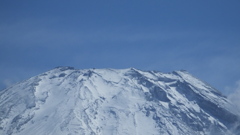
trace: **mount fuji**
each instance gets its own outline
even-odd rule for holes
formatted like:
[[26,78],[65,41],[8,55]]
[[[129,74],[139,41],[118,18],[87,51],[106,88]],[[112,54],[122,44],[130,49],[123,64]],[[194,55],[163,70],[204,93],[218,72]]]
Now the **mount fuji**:
[[132,68],[126,69],[88,69],[80,70],[69,67],[59,67],[21,82],[1,91],[0,92],[0,134],[3,135],[240,135],[240,120],[239,112],[236,108],[226,97],[206,83],[194,77],[186,71],[174,71],[170,73],[163,73],[155,71],[144,71]]

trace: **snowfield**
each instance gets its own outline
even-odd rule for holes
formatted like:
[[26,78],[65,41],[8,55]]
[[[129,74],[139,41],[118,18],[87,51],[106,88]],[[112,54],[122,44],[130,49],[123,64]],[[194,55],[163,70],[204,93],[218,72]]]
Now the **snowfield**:
[[185,71],[175,71],[171,73],[164,73],[153,71],[142,71],[134,68],[124,69],[91,69],[79,70],[69,67],[59,67],[17,84],[0,92],[0,135],[240,135],[240,123],[237,111],[230,101],[218,91],[191,75]]

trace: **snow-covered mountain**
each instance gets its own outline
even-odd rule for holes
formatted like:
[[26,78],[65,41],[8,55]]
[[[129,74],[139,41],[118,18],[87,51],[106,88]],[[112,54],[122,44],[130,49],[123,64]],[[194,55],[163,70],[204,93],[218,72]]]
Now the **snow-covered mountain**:
[[239,114],[233,105],[219,92],[205,83],[195,78],[185,71],[175,71],[171,73],[164,73],[153,71],[143,71],[132,68],[119,70],[113,69],[93,69],[79,70],[69,67],[59,67],[24,81],[0,92],[0,135],[232,135],[240,135],[240,127]]

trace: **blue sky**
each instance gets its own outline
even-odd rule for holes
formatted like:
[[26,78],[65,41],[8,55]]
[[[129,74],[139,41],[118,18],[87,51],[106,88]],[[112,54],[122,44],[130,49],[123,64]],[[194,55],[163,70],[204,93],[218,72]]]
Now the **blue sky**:
[[169,72],[176,70],[184,69],[226,94],[232,93],[240,78],[240,0],[218,0],[214,1],[204,0],[199,1],[187,0],[147,0],[87,0],[89,1],[77,0],[66,1],[60,0],[36,1],[25,0],[21,1],[17,0],[0,0],[0,90],[10,85],[46,71],[58,66],[72,66],[78,69],[93,68],[126,68],[133,67],[144,70],[156,70],[164,72]]

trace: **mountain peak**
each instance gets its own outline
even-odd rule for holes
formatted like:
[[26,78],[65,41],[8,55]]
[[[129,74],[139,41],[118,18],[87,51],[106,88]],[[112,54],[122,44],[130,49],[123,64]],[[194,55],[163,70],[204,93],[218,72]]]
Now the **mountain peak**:
[[60,66],[56,67],[52,70],[57,69],[61,71],[70,70],[74,70],[74,67],[66,66]]
[[135,68],[121,69],[86,69],[78,70],[71,67],[58,67],[54,69],[32,78],[0,92],[0,134],[13,135],[18,135],[35,134],[39,135],[46,134],[56,134],[60,135],[71,134],[159,134],[173,135],[178,134],[190,135],[194,134],[205,135],[212,135],[239,134],[239,118],[238,113],[230,102],[215,89],[185,71],[175,71],[171,73],[164,73],[156,71],[143,71]]

